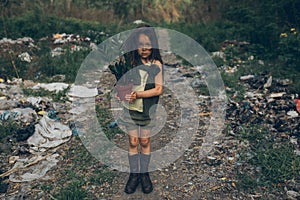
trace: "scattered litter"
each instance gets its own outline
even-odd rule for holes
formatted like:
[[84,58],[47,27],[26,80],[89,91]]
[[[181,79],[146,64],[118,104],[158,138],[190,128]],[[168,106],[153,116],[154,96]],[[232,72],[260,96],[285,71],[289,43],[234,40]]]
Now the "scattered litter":
[[264,88],[268,88],[271,87],[272,81],[272,76],[270,76],[267,81],[264,85]]
[[69,126],[72,131],[73,136],[74,135],[78,135],[81,134],[80,130],[78,128],[79,124],[78,126],[78,122],[69,122]]
[[57,47],[52,50],[51,51],[51,57],[54,57],[62,55],[64,51],[61,47]]
[[66,76],[62,74],[59,74],[55,75],[51,77],[51,81],[49,82],[61,82],[65,81],[66,77]]
[[8,82],[7,81],[7,76],[3,75],[0,74],[0,83]]
[[241,76],[240,79],[241,80],[245,81],[246,80],[252,79],[256,76],[252,75],[247,75],[245,76]]
[[31,88],[34,89],[42,89],[40,88],[47,90],[51,92],[56,91],[54,92],[59,92],[64,90],[68,88],[69,86],[70,85],[65,83],[59,82],[56,82],[52,83],[39,83],[33,87]]
[[38,108],[40,104],[43,100],[43,98],[41,97],[28,97],[26,100],[27,102],[34,106]]
[[139,20],[132,21],[134,22],[132,23],[137,25],[145,23],[145,22],[139,19]]
[[13,164],[21,157],[17,156],[10,156],[9,159],[9,164]]
[[21,60],[22,61],[26,62],[31,63],[32,59],[32,58],[28,52],[25,52],[23,53],[18,56]]
[[88,37],[82,37],[79,35],[71,34],[61,33],[63,34],[56,33],[58,34],[54,34],[52,40],[53,40],[53,44],[59,45],[58,44],[62,45],[60,44],[70,43],[81,42],[86,41],[84,42],[89,42],[92,40]]
[[47,112],[43,110],[42,110],[38,112],[37,113],[37,114],[42,116],[46,114],[47,114]]
[[35,125],[35,131],[34,133],[27,141],[34,151],[45,150],[40,148],[51,148],[56,147],[64,143],[69,140],[72,133],[69,127],[65,125],[64,125],[57,121],[49,118],[46,114],[40,120],[38,124]]
[[294,101],[296,104],[296,109],[298,112],[299,114],[300,112],[300,99],[295,99]]
[[58,116],[58,112],[55,110],[51,109],[50,111],[49,109],[47,113],[49,118],[52,119],[56,120],[60,120],[60,118]]
[[19,113],[12,112],[8,110],[4,110],[6,111],[0,111],[0,119],[1,121],[5,121],[16,118],[18,114]]
[[108,127],[110,128],[114,128],[118,126],[118,120],[117,119],[115,120],[114,121],[110,123]]
[[9,44],[13,45],[18,44],[25,44],[31,46],[35,46],[33,45],[34,41],[32,38],[28,37],[24,37],[22,38],[18,38],[17,40],[7,39],[9,38],[4,38],[0,40],[0,45],[5,44]]
[[237,66],[231,67],[226,65],[224,66],[223,67],[225,72],[228,73],[234,73],[238,71],[238,70]]
[[208,116],[212,114],[212,112],[203,112],[199,113],[199,115],[200,117],[204,116]]
[[299,114],[295,111],[289,111],[288,110],[287,115],[293,118],[295,118],[299,116]]
[[279,98],[286,94],[286,92],[281,92],[279,93],[274,93],[270,94],[270,98]]
[[37,115],[35,111],[33,109],[29,108],[15,108],[11,110],[0,110],[0,121],[13,120],[17,120],[24,123],[24,124],[33,122],[37,119]]
[[197,88],[201,86],[202,85],[206,85],[205,81],[200,79],[201,78],[196,78],[192,80],[190,84],[192,88]]
[[17,160],[15,164],[11,170],[3,174],[7,175],[5,176],[10,175],[8,179],[12,182],[29,182],[35,180],[45,178],[43,179],[47,179],[46,174],[52,167],[56,166],[59,160],[60,155],[56,153],[54,154],[49,154],[45,156],[39,155],[30,159],[21,159]]
[[94,96],[98,95],[98,91],[97,88],[89,88],[84,86],[78,85],[72,85],[68,94],[69,96],[76,97],[84,98],[91,97],[96,97]]
[[288,199],[295,199],[296,200],[300,198],[300,193],[299,193],[295,191],[290,190],[288,191],[287,192]]
[[218,57],[222,59],[225,59],[225,53],[222,51],[215,51],[217,52],[212,52],[212,57]]

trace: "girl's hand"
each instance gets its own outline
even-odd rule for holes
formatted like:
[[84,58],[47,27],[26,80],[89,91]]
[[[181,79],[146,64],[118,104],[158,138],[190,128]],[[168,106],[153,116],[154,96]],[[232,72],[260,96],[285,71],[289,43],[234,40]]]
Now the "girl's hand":
[[114,95],[115,99],[118,99],[116,100],[120,102],[121,100],[118,95],[119,94],[116,94]]
[[137,99],[137,93],[135,92],[131,92],[130,94],[126,94],[125,97],[126,100],[130,102],[128,103],[131,103]]

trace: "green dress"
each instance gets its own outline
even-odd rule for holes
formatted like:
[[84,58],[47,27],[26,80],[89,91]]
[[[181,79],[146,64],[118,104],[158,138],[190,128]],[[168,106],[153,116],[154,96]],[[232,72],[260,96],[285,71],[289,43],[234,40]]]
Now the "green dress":
[[[156,109],[155,107],[158,103],[159,99],[159,96],[153,96],[155,97],[144,98],[138,99],[134,102],[128,106],[124,106],[124,111],[120,119],[120,124],[124,125],[128,130],[136,129],[138,125],[142,127],[145,126],[149,126],[151,119],[155,113]],[[134,79],[134,86],[133,91],[143,91],[155,88],[155,76],[161,71],[158,65],[151,63],[143,65],[140,65],[134,68],[136,73],[133,73]]]

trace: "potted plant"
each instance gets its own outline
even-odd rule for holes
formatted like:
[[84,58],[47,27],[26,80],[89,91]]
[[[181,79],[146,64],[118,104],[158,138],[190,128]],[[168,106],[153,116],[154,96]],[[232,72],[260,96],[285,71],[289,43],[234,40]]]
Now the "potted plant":
[[130,59],[128,54],[124,54],[124,59],[121,59],[113,64],[108,66],[110,70],[115,77],[116,77],[117,83],[115,87],[117,94],[118,97],[123,101],[125,100],[125,96],[126,94],[130,94],[132,91],[133,84],[132,67],[130,64]]

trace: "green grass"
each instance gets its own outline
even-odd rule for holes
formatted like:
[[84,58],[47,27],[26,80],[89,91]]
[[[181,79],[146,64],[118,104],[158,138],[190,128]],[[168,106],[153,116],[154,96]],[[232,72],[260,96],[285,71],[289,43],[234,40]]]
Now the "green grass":
[[51,97],[54,102],[63,102],[68,99],[66,95],[69,90],[69,87],[65,89],[57,92],[55,91],[49,91],[42,88],[36,89],[26,88],[22,88],[24,95],[28,96],[41,97]]
[[61,189],[59,193],[59,194],[54,195],[54,198],[58,200],[79,200],[88,199],[89,196],[87,191],[83,188],[83,186],[82,182],[78,181],[74,181],[64,188]]
[[102,129],[106,136],[109,140],[113,139],[117,134],[124,134],[122,130],[117,127],[115,128],[109,128],[110,123],[114,121],[114,119],[112,116],[110,111],[106,108],[102,108],[101,106],[97,105],[96,106],[97,117]]
[[65,154],[63,157],[63,161],[65,162],[59,172],[57,179],[52,182],[45,182],[39,185],[39,188],[48,194],[52,199],[61,200],[71,200],[94,199],[93,195],[90,191],[92,185],[96,186],[100,186],[104,184],[111,183],[116,175],[112,170],[105,166],[100,164],[99,160],[95,159],[85,148],[77,135],[71,140],[74,140],[69,148],[65,150]]
[[258,171],[252,172],[247,169],[238,169],[237,175],[238,181],[238,185],[240,189],[253,192],[258,190],[262,188],[262,187],[271,190],[278,185],[284,185],[285,182],[292,179],[296,180],[300,180],[300,157],[295,154],[294,151],[295,147],[287,141],[281,142],[276,142],[274,138],[271,134],[267,128],[255,126],[250,126],[241,127],[240,132],[237,136],[237,138],[244,141],[249,142],[249,147],[242,150],[241,154],[240,161],[245,162],[250,166],[251,166],[255,169],[261,169]]
[[16,122],[12,120],[9,120],[5,121],[0,121],[0,141],[8,137],[8,136],[12,136],[20,127],[20,125]]

